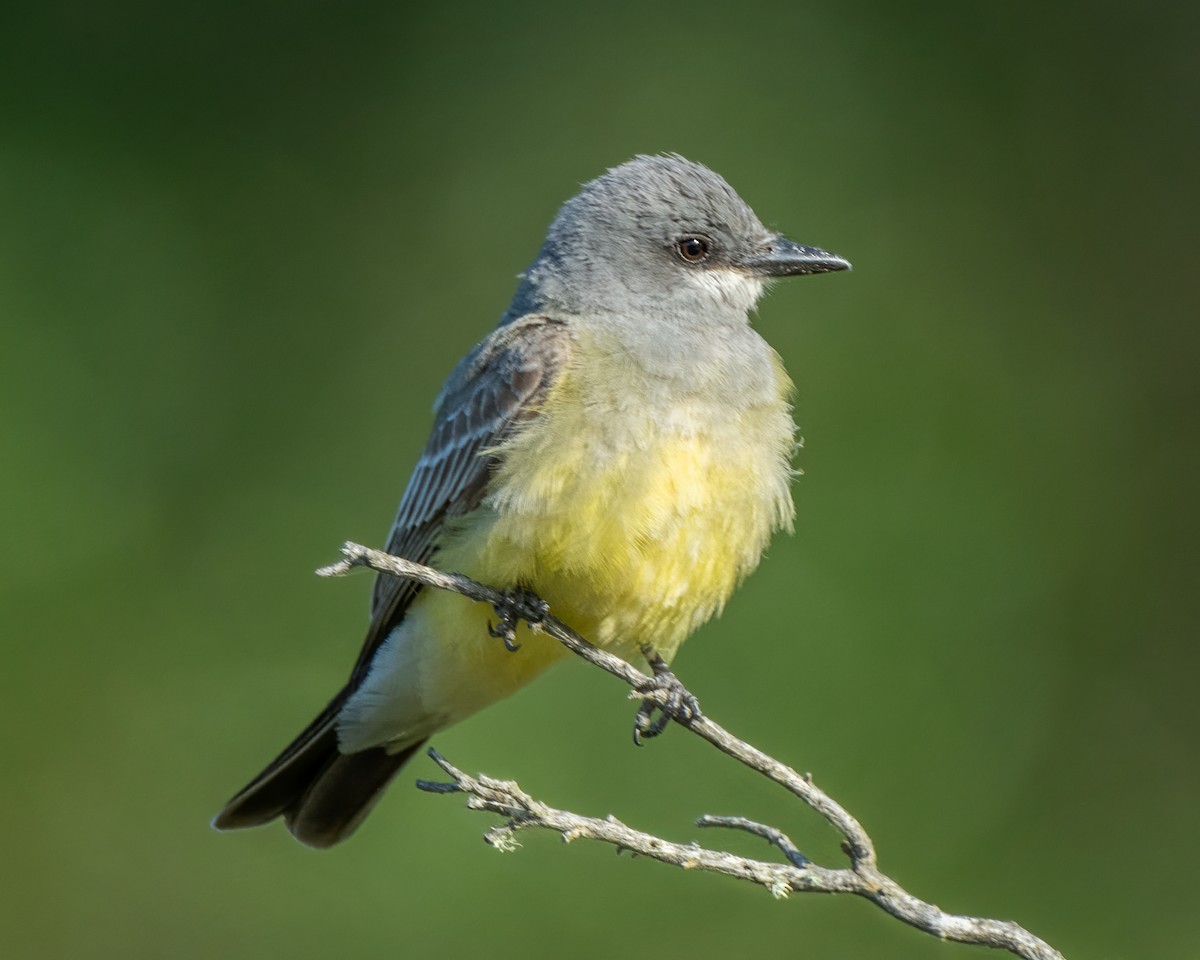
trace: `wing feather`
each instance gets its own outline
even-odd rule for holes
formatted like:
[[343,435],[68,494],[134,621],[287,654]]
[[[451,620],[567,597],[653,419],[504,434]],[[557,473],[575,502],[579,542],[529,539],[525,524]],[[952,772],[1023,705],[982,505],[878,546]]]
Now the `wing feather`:
[[[406,489],[386,545],[388,551],[425,564],[434,557],[446,520],[466,513],[478,506],[485,495],[493,459],[488,452],[526,422],[537,416],[548,393],[570,358],[570,340],[563,323],[532,315],[499,328],[463,360],[449,378],[436,404],[434,428]],[[339,712],[366,675],[379,645],[402,619],[420,587],[397,577],[379,576],[374,587],[371,625],[348,684],[283,752],[227,804],[214,823],[223,830],[255,825],[285,814],[294,833],[307,843],[323,846],[341,839],[356,825],[384,784],[416,746],[394,756],[371,750],[349,758],[338,754],[336,723]],[[326,792],[313,794],[324,783]]]
[[[500,327],[461,361],[447,382],[437,402],[433,430],[404,492],[386,546],[388,552],[422,563],[430,563],[447,520],[475,510],[485,495],[494,458],[486,452],[504,441],[519,426],[537,416],[548,393],[570,358],[570,338],[564,323],[533,315]],[[351,690],[365,677],[377,649],[403,617],[420,588],[416,583],[381,574],[374,586],[370,627],[350,681]]]

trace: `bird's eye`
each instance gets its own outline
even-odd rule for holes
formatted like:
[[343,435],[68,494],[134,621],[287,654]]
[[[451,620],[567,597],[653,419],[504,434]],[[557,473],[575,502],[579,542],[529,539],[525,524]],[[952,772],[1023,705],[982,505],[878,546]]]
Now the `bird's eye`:
[[698,263],[706,259],[710,252],[710,242],[707,238],[696,236],[682,237],[677,241],[676,248],[679,255],[683,260],[689,263]]

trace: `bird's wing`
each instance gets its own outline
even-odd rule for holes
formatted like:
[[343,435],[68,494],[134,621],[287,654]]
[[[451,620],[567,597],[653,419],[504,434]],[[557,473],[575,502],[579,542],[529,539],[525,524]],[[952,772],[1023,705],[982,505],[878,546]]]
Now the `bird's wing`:
[[[494,458],[487,454],[522,425],[538,415],[548,393],[570,357],[570,338],[564,323],[532,315],[500,327],[461,361],[439,396],[433,430],[408,483],[386,545],[387,552],[424,564],[433,558],[446,522],[476,509],[485,494]],[[375,582],[369,630],[349,682],[349,689],[355,689],[367,673],[378,648],[403,617],[421,587],[412,581],[380,574]]]
[[[537,414],[570,358],[570,340],[565,325],[544,317],[529,316],[502,326],[464,358],[448,380],[437,403],[434,428],[405,491],[387,545],[388,551],[425,564],[434,556],[446,521],[476,509],[485,495],[494,458],[489,452]],[[349,682],[275,760],[229,802],[213,823],[222,830],[257,825],[285,813],[293,832],[311,845],[323,846],[343,839],[354,827],[388,779],[419,744],[394,755],[373,749],[347,758],[338,753],[336,726],[338,713],[367,674],[379,645],[403,618],[419,587],[410,581],[381,574],[375,585],[370,628]],[[338,772],[332,786],[312,799],[316,787],[332,771]]]

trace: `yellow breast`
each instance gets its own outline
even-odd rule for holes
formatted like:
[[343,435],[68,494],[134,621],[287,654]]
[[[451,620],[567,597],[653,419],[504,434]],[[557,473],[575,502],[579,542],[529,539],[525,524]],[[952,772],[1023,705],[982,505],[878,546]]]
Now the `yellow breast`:
[[500,459],[490,495],[443,552],[441,563],[493,584],[526,586],[548,601],[555,613],[592,641],[631,656],[647,642],[669,661],[686,635],[720,610],[738,581],[755,567],[771,534],[793,519],[790,485],[794,430],[790,409],[791,384],[774,354],[767,349],[761,384],[666,382],[633,364],[622,350],[591,341],[577,344],[572,364],[556,385],[540,416],[496,451]]

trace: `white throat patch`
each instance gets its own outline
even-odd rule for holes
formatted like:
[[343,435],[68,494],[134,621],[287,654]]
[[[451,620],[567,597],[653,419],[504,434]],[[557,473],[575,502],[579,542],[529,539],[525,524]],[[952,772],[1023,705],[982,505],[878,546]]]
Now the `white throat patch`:
[[764,281],[757,277],[731,269],[710,269],[691,272],[692,280],[712,298],[743,313],[750,312],[764,292]]

